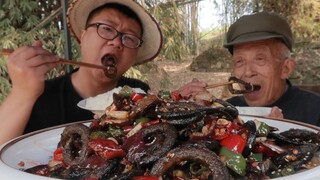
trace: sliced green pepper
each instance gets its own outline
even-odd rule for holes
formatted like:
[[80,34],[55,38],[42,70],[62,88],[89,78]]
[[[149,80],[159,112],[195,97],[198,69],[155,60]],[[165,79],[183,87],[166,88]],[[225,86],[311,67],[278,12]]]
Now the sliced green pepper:
[[149,118],[145,117],[141,117],[135,120],[136,125],[137,124],[141,122],[142,123],[148,122],[151,120]]
[[106,131],[96,130],[98,131],[94,131],[90,133],[90,139],[104,139],[109,137],[108,133]]
[[259,162],[263,161],[263,154],[261,153],[251,153],[249,157],[249,158]]
[[267,137],[267,136],[270,131],[270,127],[264,122],[258,121],[259,120],[254,120],[255,123],[257,128],[257,136],[260,137]]
[[170,99],[171,97],[170,91],[168,90],[163,90],[159,92],[160,98],[163,99]]
[[122,128],[112,127],[114,126],[109,126],[108,131],[107,129],[108,134],[112,137],[121,137],[123,134],[122,130],[120,129]]
[[125,86],[124,85],[120,91],[119,90],[119,95],[122,96],[126,97],[130,97],[133,92],[134,92],[132,88],[126,85]]
[[234,152],[223,146],[222,146],[219,154],[222,159],[225,159],[226,165],[228,168],[232,170],[238,174],[242,176],[245,176],[246,172],[246,162],[244,158],[241,154],[238,154]]

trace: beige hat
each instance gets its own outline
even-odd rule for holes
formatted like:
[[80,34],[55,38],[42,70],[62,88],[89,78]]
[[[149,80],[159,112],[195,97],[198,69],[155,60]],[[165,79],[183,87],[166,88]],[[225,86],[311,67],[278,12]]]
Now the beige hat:
[[281,40],[292,52],[293,38],[291,29],[287,21],[282,17],[277,14],[273,13],[265,12],[261,12],[253,14],[242,16],[234,23],[230,26],[226,36],[226,42],[223,47],[227,47],[232,55],[234,45],[249,42],[274,38]]
[[73,0],[67,13],[68,23],[70,31],[74,34],[79,43],[81,31],[85,29],[86,22],[89,15],[93,10],[105,4],[110,3],[117,3],[126,6],[136,13],[140,20],[142,24],[143,32],[143,36],[142,38],[143,42],[141,47],[139,48],[137,58],[137,63],[135,64],[140,64],[151,60],[155,58],[159,53],[161,49],[162,45],[162,39],[163,41],[162,33],[158,24],[154,18],[139,4],[132,0]]

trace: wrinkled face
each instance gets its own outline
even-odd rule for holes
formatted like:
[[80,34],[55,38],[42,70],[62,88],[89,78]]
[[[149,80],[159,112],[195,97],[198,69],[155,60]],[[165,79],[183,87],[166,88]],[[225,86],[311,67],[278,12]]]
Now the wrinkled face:
[[[100,37],[97,33],[97,26],[93,26],[82,31],[81,37],[81,41],[82,61],[85,62],[101,65],[105,65],[109,62],[105,62],[106,59],[112,59],[116,67],[117,71],[117,75],[115,79],[111,79],[107,78],[102,70],[95,69],[91,68],[84,68],[80,70],[85,71],[96,80],[107,81],[112,81],[116,79],[119,79],[121,75],[127,71],[130,67],[136,63],[136,59],[139,48],[133,49],[128,48],[124,46],[121,42],[121,37],[119,36],[112,40],[106,40]],[[107,24],[122,33],[126,33],[134,35],[139,38],[141,38],[141,27],[137,21],[124,15],[118,11],[114,9],[109,8],[103,10],[92,17],[88,24],[101,23]]]
[[244,97],[249,106],[265,106],[270,105],[276,101],[285,91],[286,87],[285,79],[287,78],[289,74],[286,74],[286,64],[284,59],[277,58],[275,55],[276,53],[271,48],[276,41],[269,40],[262,40],[264,41],[259,41],[242,44],[234,46],[233,52],[234,70],[234,75],[239,78],[250,83],[261,86],[260,90],[252,92],[253,93],[244,94]]

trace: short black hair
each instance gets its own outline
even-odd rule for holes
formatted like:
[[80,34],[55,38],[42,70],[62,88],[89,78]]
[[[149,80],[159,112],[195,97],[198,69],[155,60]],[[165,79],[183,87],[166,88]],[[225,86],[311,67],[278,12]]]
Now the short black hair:
[[129,18],[131,18],[137,21],[140,26],[141,30],[141,36],[143,33],[143,26],[141,21],[137,14],[131,9],[128,7],[124,5],[116,3],[107,3],[97,8],[90,12],[89,16],[88,17],[86,23],[86,27],[88,24],[88,23],[93,17],[104,9],[115,9]]

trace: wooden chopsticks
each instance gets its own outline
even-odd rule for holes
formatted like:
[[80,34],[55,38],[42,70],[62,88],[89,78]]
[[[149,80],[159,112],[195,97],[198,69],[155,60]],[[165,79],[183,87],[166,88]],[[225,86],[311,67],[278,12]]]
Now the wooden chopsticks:
[[[111,67],[107,67],[100,65],[92,64],[90,63],[80,62],[73,60],[68,60],[60,58],[60,59],[59,63],[63,64],[72,65],[82,66],[91,68],[95,68],[100,69],[107,70]],[[9,49],[2,49],[1,54],[5,55],[9,55],[13,53],[13,50]]]
[[228,82],[224,82],[212,84],[208,84],[206,87],[206,89],[210,89],[222,86],[233,84],[235,82],[229,81]]

